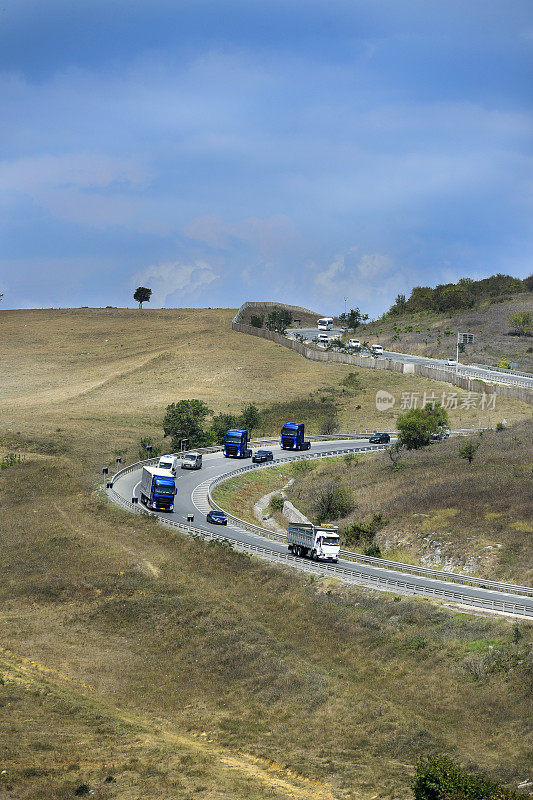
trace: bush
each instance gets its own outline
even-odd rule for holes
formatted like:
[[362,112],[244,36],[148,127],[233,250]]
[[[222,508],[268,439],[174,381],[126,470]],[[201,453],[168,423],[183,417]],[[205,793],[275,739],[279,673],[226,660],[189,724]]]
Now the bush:
[[397,426],[399,433],[398,440],[402,446],[410,450],[417,449],[429,445],[432,434],[436,434],[443,429],[448,427],[448,417],[446,412],[437,402],[433,405],[427,405],[423,408],[419,409],[410,409],[398,417],[397,422]]
[[151,437],[142,437],[140,441],[139,452],[140,459],[143,460],[150,458],[154,458],[160,455],[161,449],[159,446],[154,444]]
[[380,558],[381,556],[381,551],[380,547],[377,542],[373,541],[369,546],[364,549],[364,554],[371,557]]
[[503,787],[479,774],[470,774],[464,771],[450,759],[444,756],[434,756],[420,762],[416,768],[413,790],[415,800],[524,800],[529,795]]
[[176,451],[181,450],[180,443],[183,439],[187,439],[189,448],[208,446],[211,442],[211,435],[203,429],[204,420],[211,412],[203,401],[196,399],[178,401],[167,406],[166,412],[163,422],[164,436],[171,436],[171,448]]
[[317,486],[316,494],[313,504],[313,511],[319,524],[345,516],[352,510],[353,506],[350,498],[348,492],[335,481],[325,480],[321,485]]
[[284,499],[281,495],[276,494],[271,497],[270,504],[269,504],[272,511],[282,511],[284,504]]
[[250,324],[254,327],[261,328],[263,327],[264,319],[264,315],[251,315]]

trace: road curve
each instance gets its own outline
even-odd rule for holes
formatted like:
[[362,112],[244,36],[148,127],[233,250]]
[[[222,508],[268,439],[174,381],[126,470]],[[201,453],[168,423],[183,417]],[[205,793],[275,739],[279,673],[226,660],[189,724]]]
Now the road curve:
[[[492,588],[467,584],[467,577],[448,575],[448,580],[439,579],[437,571],[423,570],[424,574],[411,574],[412,566],[389,562],[393,567],[379,565],[379,559],[366,559],[376,563],[356,563],[343,557],[336,565],[300,559],[288,554],[286,543],[270,538],[272,534],[266,530],[263,535],[259,527],[239,523],[235,518],[230,518],[226,528],[206,523],[205,515],[209,509],[208,489],[211,483],[222,476],[230,476],[250,464],[250,460],[225,459],[220,452],[204,454],[202,470],[197,471],[179,470],[177,477],[177,493],[174,513],[150,512],[164,522],[184,531],[209,538],[227,539],[238,549],[254,553],[270,561],[281,562],[314,574],[335,576],[347,582],[360,584],[398,593],[438,597],[450,601],[487,610],[533,618],[533,588],[521,587],[507,588],[505,584],[492,584]],[[131,506],[132,497],[139,497],[139,485],[141,474],[141,463],[117,472],[108,491],[110,498],[133,511],[147,510],[139,504]],[[368,440],[313,443],[311,453],[293,453],[282,451],[279,445],[271,447],[275,459],[292,460],[308,456],[337,452],[364,452],[369,450]],[[188,523],[187,516],[194,514],[194,523]],[[472,579],[477,583],[484,583],[476,579]]]

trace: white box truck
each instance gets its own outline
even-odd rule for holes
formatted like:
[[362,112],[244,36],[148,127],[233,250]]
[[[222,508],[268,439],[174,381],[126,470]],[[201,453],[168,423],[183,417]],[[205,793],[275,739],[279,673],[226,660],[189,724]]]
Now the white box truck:
[[141,502],[151,509],[172,512],[174,507],[174,497],[177,493],[175,478],[174,474],[169,470],[163,470],[156,467],[148,467],[144,466],[142,470],[141,484],[140,487]]
[[315,560],[323,559],[337,562],[340,549],[340,539],[337,526],[317,526],[307,523],[289,523],[287,539],[289,552],[300,557],[309,556]]
[[198,452],[190,452],[183,455],[181,465],[181,469],[192,469],[194,470],[202,468],[202,454]]

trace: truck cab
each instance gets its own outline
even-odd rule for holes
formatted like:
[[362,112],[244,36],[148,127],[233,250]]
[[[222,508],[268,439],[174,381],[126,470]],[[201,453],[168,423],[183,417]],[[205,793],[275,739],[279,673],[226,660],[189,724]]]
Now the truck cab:
[[252,458],[252,451],[248,446],[248,430],[230,429],[226,432],[224,439],[223,447],[224,457],[242,458]]
[[305,441],[305,434],[304,423],[293,423],[289,422],[284,425],[281,431],[281,449],[297,450],[300,451],[310,449],[310,441]]

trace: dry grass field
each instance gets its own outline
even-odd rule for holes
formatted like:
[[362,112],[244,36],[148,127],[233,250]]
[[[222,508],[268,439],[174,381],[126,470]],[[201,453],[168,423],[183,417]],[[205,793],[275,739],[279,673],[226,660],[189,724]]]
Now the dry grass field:
[[[313,800],[409,797],[413,766],[419,755],[442,751],[513,786],[528,774],[527,734],[532,632],[529,625],[468,615],[424,602],[346,588],[266,566],[225,547],[190,540],[108,504],[95,490],[101,466],[119,453],[134,459],[141,434],[161,437],[160,422],[166,403],[189,396],[204,399],[215,411],[238,409],[250,399],[265,407],[340,386],[348,368],[312,364],[281,348],[228,331],[232,311],[87,311],[25,311],[0,313],[3,363],[0,441],[4,450],[20,450],[25,460],[0,471],[0,798],[66,800],[89,791],[106,800]],[[372,413],[375,374],[361,373],[362,389],[344,395],[338,413],[344,424],[364,422],[358,411]],[[529,410],[510,402],[503,413],[516,420]]]

